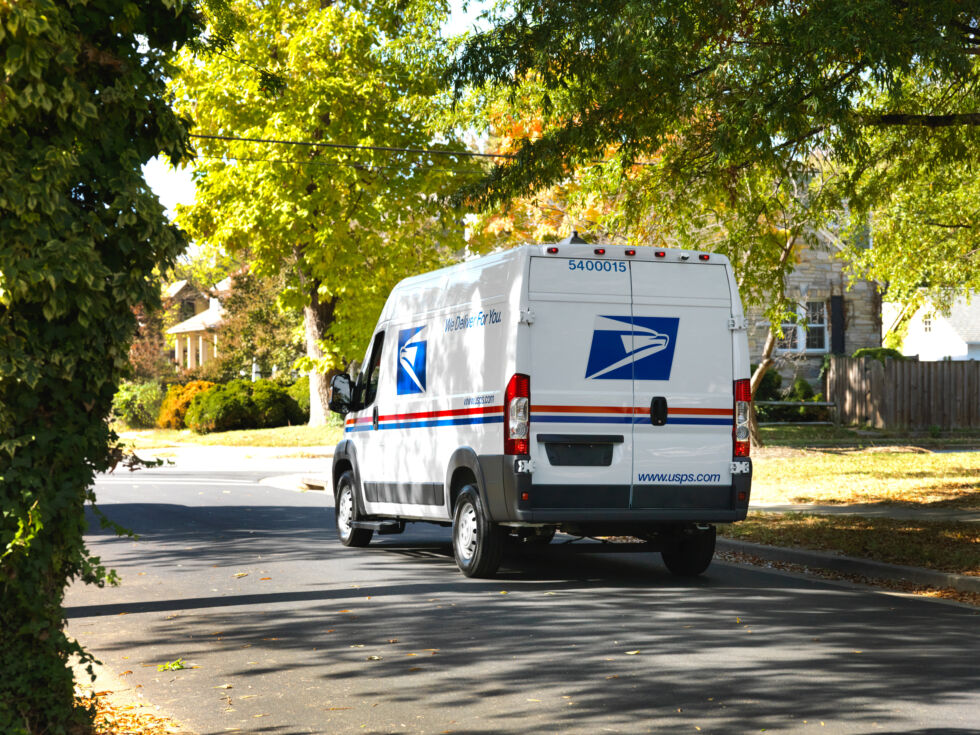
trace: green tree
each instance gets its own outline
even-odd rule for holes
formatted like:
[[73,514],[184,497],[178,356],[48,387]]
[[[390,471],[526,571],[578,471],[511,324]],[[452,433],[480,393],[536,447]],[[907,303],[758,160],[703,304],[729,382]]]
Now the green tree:
[[84,545],[84,503],[94,500],[92,476],[114,464],[107,418],[120,378],[127,368],[127,349],[137,327],[132,307],[160,300],[154,268],[169,265],[185,244],[177,230],[167,224],[161,206],[142,180],[141,165],[162,151],[175,160],[185,153],[186,131],[165,101],[169,56],[196,30],[181,2],[128,3],[120,0],[56,3],[49,0],[0,1],[0,141],[0,382],[0,733],[61,733],[78,731],[90,718],[90,712],[74,710],[70,656],[93,660],[63,631],[65,585],[75,579],[103,585],[108,575]]
[[[448,73],[459,94],[467,87],[487,97],[506,93],[516,109],[540,111],[544,123],[541,136],[524,140],[514,161],[498,165],[489,176],[461,193],[489,206],[563,180],[572,170],[609,157],[611,148],[624,174],[643,162],[648,189],[669,197],[664,202],[708,214],[742,174],[780,182],[804,164],[834,183],[822,196],[850,209],[854,226],[882,233],[859,253],[847,246],[858,270],[893,284],[902,299],[915,284],[957,290],[980,282],[980,253],[971,244],[978,230],[957,203],[974,213],[980,119],[980,3],[948,0],[914,3],[838,0],[807,3],[746,3],[741,0],[693,0],[686,2],[631,0],[558,1],[514,0],[492,16],[493,28],[467,40]],[[909,240],[914,241],[923,261],[913,262]]]
[[287,371],[304,353],[302,315],[296,310],[282,310],[277,304],[277,298],[287,285],[283,272],[262,278],[248,272],[242,272],[232,277],[232,291],[222,303],[225,312],[218,330],[219,357],[223,372],[232,376],[251,375],[253,359],[262,375],[269,376],[274,368]]
[[[197,133],[252,138],[257,141],[202,139],[198,143],[196,204],[179,210],[178,221],[199,241],[221,246],[233,253],[249,251],[251,271],[259,278],[281,273],[287,278],[280,300],[285,308],[303,309],[311,396],[311,424],[325,422],[326,373],[361,355],[387,292],[402,276],[438,265],[463,245],[463,227],[439,201],[455,187],[456,174],[474,168],[454,157],[332,147],[339,144],[405,148],[463,149],[461,143],[438,130],[444,108],[437,77],[445,62],[438,33],[447,8],[440,0],[389,4],[357,0],[347,3],[273,1],[260,6],[236,0],[208,17],[211,46],[202,56],[185,55],[173,87],[180,108],[194,117]],[[262,141],[289,140],[322,144],[296,147]]]
[[[491,28],[466,40],[447,73],[459,98],[466,91],[485,101],[505,96],[517,117],[541,114],[541,133],[520,142],[513,160],[496,166],[484,179],[463,188],[458,197],[489,207],[565,181],[599,161],[618,167],[630,193],[614,214],[622,229],[637,231],[652,224],[682,241],[708,243],[732,258],[746,300],[764,303],[772,326],[752,388],[764,376],[786,306],[782,287],[797,245],[821,233],[850,257],[854,274],[866,274],[892,285],[893,295],[910,300],[918,286],[925,285],[945,295],[980,285],[980,251],[976,247],[976,152],[980,134],[980,3],[954,0],[914,3],[838,0],[807,3],[746,3],[741,0],[592,0],[513,0],[490,14]],[[867,240],[868,227],[882,236]]]

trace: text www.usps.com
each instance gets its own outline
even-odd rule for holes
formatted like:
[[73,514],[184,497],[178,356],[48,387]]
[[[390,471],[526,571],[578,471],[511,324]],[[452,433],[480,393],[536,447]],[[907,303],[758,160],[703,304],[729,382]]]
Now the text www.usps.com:
[[690,482],[716,483],[721,481],[721,475],[716,473],[638,473],[638,482],[642,483],[647,482],[661,482],[677,484],[692,483]]

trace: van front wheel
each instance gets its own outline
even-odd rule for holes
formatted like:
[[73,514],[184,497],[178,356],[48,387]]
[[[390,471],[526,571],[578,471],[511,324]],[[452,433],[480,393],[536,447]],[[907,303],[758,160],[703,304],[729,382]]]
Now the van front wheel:
[[359,516],[354,488],[353,475],[349,471],[343,473],[338,482],[338,489],[335,507],[335,517],[338,536],[342,544],[349,547],[364,547],[369,544],[373,535],[373,531],[369,529],[353,528],[353,521],[358,520]]
[[716,538],[716,530],[714,526],[709,526],[704,529],[693,528],[687,529],[678,534],[677,541],[661,552],[663,560],[669,571],[676,576],[691,577],[697,576],[704,572],[710,564],[714,554]]
[[492,577],[498,569],[502,555],[504,540],[503,530],[487,519],[478,490],[472,485],[467,485],[462,490],[456,502],[453,524],[453,544],[454,556],[458,567],[463,574],[469,577]]

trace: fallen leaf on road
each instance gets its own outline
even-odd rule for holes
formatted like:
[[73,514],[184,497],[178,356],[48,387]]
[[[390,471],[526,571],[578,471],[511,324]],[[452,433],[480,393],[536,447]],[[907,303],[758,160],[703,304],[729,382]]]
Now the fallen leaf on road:
[[134,672],[131,670],[127,670],[121,673],[120,676],[123,676],[132,674]]
[[229,683],[225,683],[227,684],[219,685],[212,688],[221,689],[229,689],[233,688],[233,685]]
[[329,707],[328,710],[331,711],[349,710],[353,708],[349,707]]
[[364,644],[352,644],[348,647],[353,648],[363,648],[364,646]]
[[324,632],[328,633],[332,633],[335,632],[335,629],[330,629]]
[[638,650],[632,650],[634,651],[629,651],[625,652],[625,655],[636,655],[640,653],[640,651]]
[[501,589],[500,594],[504,595],[508,594],[508,591],[504,590],[502,590]]
[[391,644],[396,643],[398,643],[398,639],[396,638],[392,638],[387,640],[387,642]]
[[352,611],[348,609],[344,609],[337,612],[342,613],[349,613]]
[[260,581],[267,581],[271,580],[271,577],[263,577],[265,578],[260,578],[259,582]]
[[543,700],[537,699],[528,699],[525,701],[532,702],[540,702]]
[[259,695],[252,694],[248,695],[243,695],[239,696],[239,699],[243,699],[254,698],[258,696]]
[[422,669],[422,667],[411,667],[409,670],[410,672],[423,670]]
[[249,573],[245,572],[238,572],[233,575],[233,577],[238,578],[245,577],[243,576],[248,576]]
[[620,677],[617,675],[611,675],[606,677],[607,680],[613,679],[617,679]]
[[369,656],[368,656],[366,660],[373,661],[379,661],[383,660],[381,656],[373,655]]
[[259,714],[253,715],[253,718],[258,718],[268,716],[270,715],[267,713],[261,713],[263,714]]

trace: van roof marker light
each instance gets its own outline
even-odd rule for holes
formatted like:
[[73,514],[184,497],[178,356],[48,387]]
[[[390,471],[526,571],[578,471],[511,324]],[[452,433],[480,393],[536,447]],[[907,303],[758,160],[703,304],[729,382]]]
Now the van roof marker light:
[[626,256],[633,256],[637,253],[635,249],[628,249],[624,252]]
[[550,247],[548,248],[547,249],[547,253],[552,254],[557,254],[559,251],[557,247]]
[[593,252],[597,255],[604,255],[606,251],[605,250],[604,248],[596,248]]
[[667,255],[665,251],[656,251],[655,253],[655,257],[659,258],[663,258]]
[[709,254],[699,254],[699,260],[704,261],[708,261],[710,257]]

